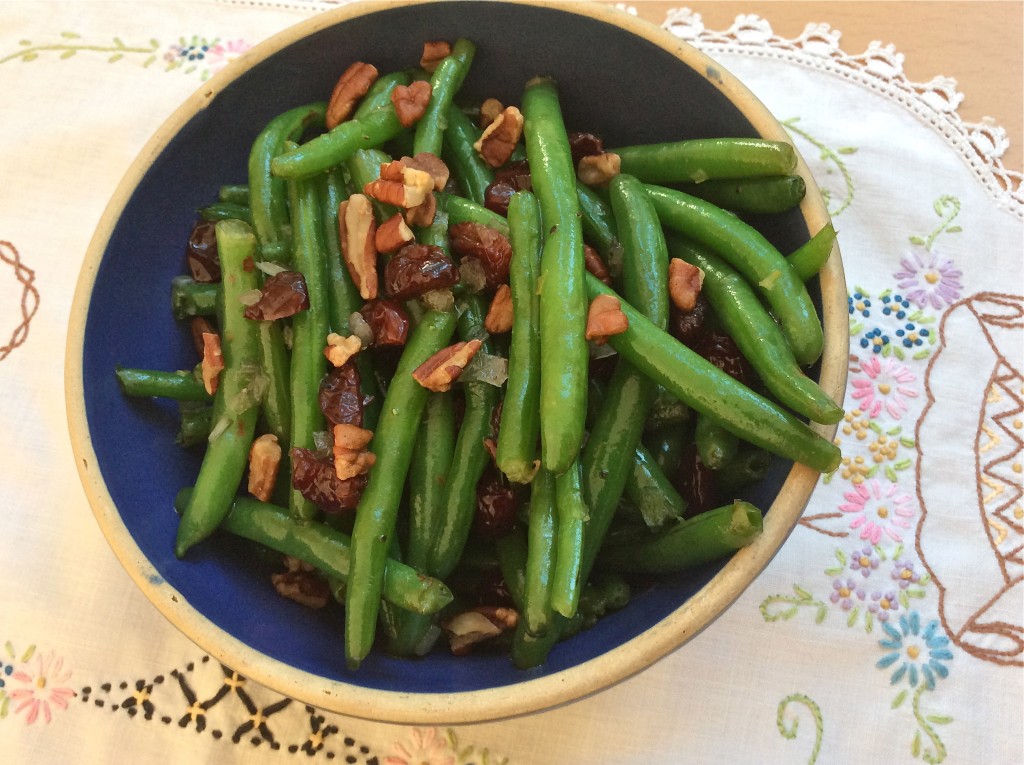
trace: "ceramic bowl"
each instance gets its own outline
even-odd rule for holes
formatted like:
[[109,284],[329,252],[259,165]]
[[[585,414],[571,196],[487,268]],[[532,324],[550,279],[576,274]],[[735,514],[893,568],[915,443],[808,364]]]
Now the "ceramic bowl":
[[[183,247],[198,208],[211,201],[221,183],[244,182],[249,145],[265,123],[287,108],[325,98],[342,70],[355,59],[373,62],[383,73],[417,62],[423,40],[469,37],[479,49],[462,94],[469,101],[494,96],[505,103],[519,103],[523,83],[539,73],[558,78],[567,126],[601,133],[609,146],[691,137],[740,136],[787,140],[787,134],[763,105],[720,65],[660,28],[601,4],[462,2],[446,3],[356,3],[314,17],[253,48],[212,78],[166,121],[131,166],[102,217],[84,262],[71,317],[66,370],[68,415],[77,466],[99,525],[127,572],[161,613],[213,658],[272,689],[326,710],[393,723],[468,723],[528,713],[584,697],[648,667],[710,625],[760,573],[791,532],[819,477],[812,471],[780,460],[748,497],[767,510],[762,537],[728,561],[663,580],[638,593],[627,607],[554,648],[543,668],[520,672],[505,656],[480,654],[457,658],[441,647],[421,660],[402,660],[374,651],[356,672],[345,669],[340,609],[312,611],[278,596],[242,544],[217,536],[181,560],[172,551],[177,518],[171,504],[178,489],[195,481],[200,455],[175,446],[176,408],[154,400],[130,400],[121,394],[113,373],[117,364],[170,370],[190,366],[194,357],[187,327],[172,320],[167,297],[171,278],[184,270]],[[847,346],[846,289],[837,249],[814,288],[825,326],[825,353],[817,373],[825,390],[841,402],[845,386]],[[801,161],[809,193],[800,208],[766,223],[765,234],[784,252],[792,251],[829,220],[816,185]]]

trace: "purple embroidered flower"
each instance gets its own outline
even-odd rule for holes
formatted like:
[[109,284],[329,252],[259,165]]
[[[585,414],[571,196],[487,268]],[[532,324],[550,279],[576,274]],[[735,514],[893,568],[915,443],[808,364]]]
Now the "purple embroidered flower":
[[886,669],[897,666],[890,677],[890,682],[895,685],[906,677],[911,687],[916,687],[923,676],[926,689],[933,690],[937,679],[947,677],[950,669],[944,664],[952,659],[953,655],[948,648],[949,638],[942,634],[937,620],[932,620],[922,632],[919,614],[915,611],[899,617],[898,627],[888,624],[882,625],[888,637],[879,641],[879,645],[888,651],[876,664],[877,669]]
[[920,575],[915,570],[915,562],[899,559],[893,562],[891,576],[901,590],[905,590],[912,584],[917,584],[920,580]]
[[890,590],[888,591],[877,591],[872,593],[868,605],[868,609],[879,621],[884,622],[888,621],[890,615],[899,609],[899,603],[896,591]]
[[845,581],[840,578],[836,578],[833,582],[833,591],[829,596],[832,603],[837,604],[845,611],[850,611],[854,604],[854,598],[864,601],[867,596],[865,590],[857,584],[853,578],[847,578]]
[[905,298],[923,308],[929,304],[935,309],[941,309],[945,305],[950,305],[959,298],[962,288],[960,281],[963,272],[956,268],[952,260],[942,257],[933,251],[924,250],[912,252],[910,256],[901,259],[901,270],[895,273],[899,288],[906,291]]
[[859,550],[852,552],[850,559],[850,568],[854,571],[859,571],[862,577],[868,578],[874,570],[878,568],[880,561],[878,554],[871,546],[865,546]]
[[[851,515],[850,530],[860,529],[860,538],[868,541],[873,545],[877,545],[881,540],[883,533],[895,542],[902,541],[902,530],[910,529],[910,520],[915,512],[910,495],[900,491],[899,486],[894,483],[888,483],[884,486],[876,479],[857,484],[851,491],[844,492],[844,497],[847,501],[838,507],[839,511]],[[866,546],[865,551],[872,549]]]
[[916,376],[905,366],[899,364],[890,358],[880,361],[876,356],[871,356],[861,363],[860,369],[864,377],[852,380],[853,393],[852,398],[858,401],[858,408],[874,420],[885,410],[893,419],[900,419],[908,409],[907,398],[915,398],[919,394],[908,385],[916,380]]

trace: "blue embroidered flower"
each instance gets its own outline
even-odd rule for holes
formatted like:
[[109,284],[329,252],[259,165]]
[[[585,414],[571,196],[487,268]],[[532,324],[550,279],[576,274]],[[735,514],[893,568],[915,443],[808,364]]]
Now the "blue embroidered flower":
[[869,349],[874,353],[881,353],[890,342],[889,336],[884,334],[880,328],[876,327],[864,335],[860,340],[860,346],[865,349]]
[[850,315],[859,314],[863,317],[870,317],[871,301],[868,296],[859,291],[856,291],[848,297],[848,305]]
[[898,294],[890,295],[886,294],[881,297],[883,315],[888,316],[892,316],[900,320],[905,319],[910,308],[910,302]]
[[890,651],[875,664],[878,669],[885,669],[896,666],[890,678],[891,684],[897,684],[906,677],[911,687],[916,688],[922,677],[926,688],[933,690],[937,679],[947,677],[949,670],[945,663],[952,659],[953,655],[949,649],[949,638],[940,632],[940,626],[938,620],[931,620],[922,632],[920,615],[914,611],[900,617],[898,624],[899,628],[887,623],[881,623],[888,637],[879,641],[879,645]]
[[920,328],[910,321],[894,333],[899,338],[902,345],[907,348],[917,347],[921,346],[930,335],[930,331],[926,328]]

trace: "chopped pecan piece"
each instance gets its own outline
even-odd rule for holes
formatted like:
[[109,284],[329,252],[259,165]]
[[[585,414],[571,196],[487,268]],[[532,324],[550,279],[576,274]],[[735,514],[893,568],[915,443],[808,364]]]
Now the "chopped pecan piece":
[[317,609],[325,607],[330,599],[330,589],[326,581],[318,575],[312,566],[290,556],[285,556],[284,562],[288,570],[283,573],[276,573],[271,575],[271,580],[276,591],[282,596],[295,601],[307,607]]
[[459,280],[459,269],[440,247],[413,243],[405,246],[394,255],[385,267],[384,278],[384,287],[388,295],[396,300],[402,301],[422,295],[429,291],[453,287]]
[[379,253],[390,253],[397,250],[414,239],[413,231],[408,226],[400,213],[396,213],[377,227],[375,235],[375,247]]
[[484,326],[487,331],[493,334],[502,334],[511,330],[513,321],[513,305],[510,287],[505,284],[500,284],[496,291],[484,320]]
[[247,486],[248,492],[258,499],[265,502],[269,501],[275,485],[282,455],[282,450],[276,436],[272,434],[264,434],[253,441],[249,455],[249,472]]
[[425,41],[423,51],[421,58],[420,66],[428,72],[433,73],[442,60],[451,54],[451,45],[446,41]]
[[442,626],[449,638],[450,649],[454,655],[461,656],[469,653],[473,645],[514,629],[518,623],[518,612],[511,608],[500,606],[479,606],[471,610],[457,614],[443,622]]
[[407,128],[413,126],[423,115],[431,97],[431,84],[426,81],[418,80],[408,86],[400,85],[396,86],[392,92],[390,98],[398,118],[403,127]]
[[482,129],[487,128],[504,110],[504,106],[497,98],[488,98],[483,101],[480,107],[479,121],[478,126]]
[[489,166],[497,168],[505,164],[512,154],[522,135],[524,121],[521,113],[516,106],[508,106],[484,129],[482,136],[474,144],[474,148]]
[[413,373],[414,379],[422,386],[434,392],[445,392],[450,390],[452,384],[457,380],[464,368],[480,349],[482,344],[480,340],[474,339],[466,342],[460,342],[441,350],[434,354],[421,364]]
[[588,312],[585,336],[587,340],[592,340],[599,345],[604,344],[609,336],[620,334],[628,329],[628,321],[621,309],[621,304],[618,298],[608,295],[600,294],[590,304]]
[[597,250],[589,245],[584,245],[584,253],[585,267],[587,271],[604,283],[610,285],[612,281],[610,273],[606,265]]
[[485,271],[488,286],[494,288],[507,281],[512,255],[512,249],[509,239],[496,230],[480,224],[468,222],[451,225],[449,231],[451,249],[460,258],[474,258],[480,261]]
[[421,152],[412,157],[403,156],[400,161],[408,168],[423,171],[429,174],[433,181],[433,187],[435,191],[443,191],[450,178],[450,170],[444,161],[436,155],[430,152]]
[[209,333],[215,333],[216,331],[208,319],[203,316],[194,316],[190,322],[190,331],[193,343],[193,346],[200,357],[204,354],[204,344],[203,335]]
[[205,332],[202,334],[203,346],[202,375],[204,386],[208,394],[213,395],[217,390],[220,372],[225,368],[219,335],[212,332]]
[[434,193],[431,190],[420,204],[408,209],[405,215],[405,219],[408,225],[413,226],[428,226],[432,224],[436,215],[437,207],[437,201]]
[[671,258],[669,265],[668,286],[670,298],[675,306],[681,311],[688,312],[694,309],[703,283],[704,273],[700,268],[679,258]]
[[408,209],[421,204],[434,187],[434,181],[430,173],[420,169],[409,167],[401,160],[381,164],[380,177],[364,186],[363,193],[379,202]]
[[378,347],[389,346],[403,346],[407,340],[410,328],[410,320],[408,315],[398,302],[381,298],[366,303],[360,310],[359,314],[369,326],[372,332],[374,346]]
[[373,65],[362,62],[355,62],[349,66],[339,79],[333,89],[326,111],[326,126],[329,130],[348,119],[355,106],[356,102],[364,96],[378,77],[378,70]]
[[619,155],[612,153],[604,153],[597,155],[583,156],[577,167],[577,172],[580,182],[590,186],[607,184],[613,177],[619,174],[621,163]]
[[338,216],[339,236],[344,262],[363,300],[370,300],[376,297],[378,289],[377,266],[377,254],[374,244],[376,225],[372,207],[368,198],[361,194],[352,194],[348,200],[339,204]]
[[309,308],[308,289],[303,275],[298,272],[285,270],[268,277],[259,291],[259,299],[254,303],[245,307],[244,315],[247,319],[259,321],[270,321],[291,316]]
[[330,333],[327,338],[327,344],[324,350],[324,354],[328,361],[335,367],[342,367],[357,353],[362,349],[362,341],[355,335],[344,337],[336,333]]
[[335,472],[339,480],[347,480],[366,473],[375,463],[376,459],[374,454],[365,449],[373,438],[373,432],[351,424],[338,424],[333,427],[334,441],[333,451]]

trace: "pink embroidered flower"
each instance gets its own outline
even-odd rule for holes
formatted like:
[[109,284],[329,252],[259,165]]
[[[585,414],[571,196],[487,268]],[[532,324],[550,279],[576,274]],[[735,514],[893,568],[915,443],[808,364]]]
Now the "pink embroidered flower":
[[218,43],[211,47],[207,53],[207,61],[211,73],[220,70],[230,62],[252,47],[248,42],[240,39],[222,43]]
[[880,359],[873,354],[863,361],[860,368],[865,377],[853,379],[852,383],[853,391],[852,398],[858,401],[858,408],[872,419],[878,418],[883,409],[894,419],[901,419],[908,409],[907,398],[914,398],[919,394],[908,385],[915,381],[916,377],[907,367],[899,364],[892,358]]
[[850,530],[860,529],[860,538],[876,545],[880,542],[883,533],[895,542],[902,541],[902,530],[910,529],[910,519],[914,514],[911,496],[900,491],[898,484],[890,483],[885,486],[875,479],[855,485],[853,490],[843,493],[847,502],[839,506],[838,510],[851,515]]
[[63,660],[51,652],[46,655],[38,655],[34,664],[34,669],[29,665],[14,672],[12,679],[21,687],[14,687],[8,694],[13,704],[15,714],[25,712],[25,724],[34,724],[41,714],[44,722],[51,723],[53,708],[67,709],[69,699],[76,695],[72,689],[63,685],[71,676],[71,671],[63,669]]
[[950,305],[959,298],[962,288],[960,281],[962,273],[951,260],[942,257],[933,252],[926,250],[922,252],[914,252],[908,257],[901,259],[901,270],[894,274],[900,290],[906,290],[905,297],[923,308],[929,304],[935,309],[940,309],[945,305]]
[[385,758],[384,765],[455,765],[456,760],[455,756],[444,737],[434,728],[417,729],[411,730],[411,740],[406,744],[395,743],[396,753]]

